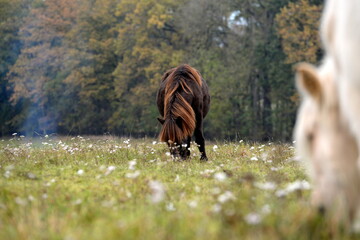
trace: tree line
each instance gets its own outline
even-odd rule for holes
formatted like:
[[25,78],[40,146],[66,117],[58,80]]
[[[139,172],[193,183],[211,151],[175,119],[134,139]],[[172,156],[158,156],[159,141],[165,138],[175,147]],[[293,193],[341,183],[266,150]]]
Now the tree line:
[[111,134],[123,136],[157,136],[159,128],[156,118],[158,114],[155,102],[156,94],[162,74],[167,70],[182,63],[187,63],[198,69],[209,85],[212,99],[210,111],[204,124],[206,138],[218,139],[290,140],[296,115],[296,109],[299,100],[294,85],[293,64],[300,61],[318,62],[322,55],[317,32],[323,1],[313,0],[136,0],[0,0],[0,136],[6,136],[14,132],[20,132],[27,135],[56,133],[66,135],[83,134]]

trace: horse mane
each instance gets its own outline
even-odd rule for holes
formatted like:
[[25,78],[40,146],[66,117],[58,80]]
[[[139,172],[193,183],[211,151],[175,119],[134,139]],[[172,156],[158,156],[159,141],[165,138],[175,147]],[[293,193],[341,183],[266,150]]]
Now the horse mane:
[[175,143],[181,143],[184,139],[193,134],[196,124],[195,113],[192,107],[181,94],[183,92],[194,95],[192,90],[187,81],[194,81],[198,86],[202,87],[202,79],[198,71],[186,64],[180,66],[169,70],[164,75],[162,81],[167,80],[165,87],[164,108],[164,122],[159,137],[160,141],[167,142],[171,144]]

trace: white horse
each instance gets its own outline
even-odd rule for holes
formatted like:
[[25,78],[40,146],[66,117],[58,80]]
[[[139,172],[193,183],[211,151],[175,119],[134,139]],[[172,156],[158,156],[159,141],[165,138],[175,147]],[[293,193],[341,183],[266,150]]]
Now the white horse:
[[297,141],[297,150],[299,155],[308,160],[310,167],[310,175],[313,180],[314,187],[313,194],[313,203],[322,209],[328,210],[335,220],[350,223],[358,213],[360,196],[360,176],[359,171],[360,161],[359,157],[360,141],[360,17],[360,0],[327,0],[321,23],[321,35],[326,54],[322,66],[315,68],[306,64],[298,65],[297,85],[303,97],[302,104],[298,113],[298,117],[295,129],[295,137]]
[[295,135],[297,154],[304,159],[308,166],[310,176],[313,184],[312,203],[322,211],[326,210],[332,218],[338,222],[343,221],[346,225],[353,220],[356,213],[357,205],[359,198],[359,191],[358,187],[360,182],[359,173],[356,164],[358,153],[356,142],[341,112],[337,91],[336,83],[334,80],[334,61],[327,57],[321,67],[317,68],[305,63],[298,65],[296,80],[298,89],[302,96],[302,103],[298,113],[294,134]]

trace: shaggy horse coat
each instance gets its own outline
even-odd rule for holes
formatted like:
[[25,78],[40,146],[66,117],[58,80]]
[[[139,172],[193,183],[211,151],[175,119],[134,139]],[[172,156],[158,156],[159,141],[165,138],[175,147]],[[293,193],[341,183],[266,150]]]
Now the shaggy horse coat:
[[326,54],[322,66],[317,69],[309,65],[301,64],[298,69],[297,80],[299,90],[303,93],[303,101],[298,116],[295,132],[298,154],[308,160],[314,185],[313,196],[313,202],[322,209],[329,210],[333,219],[349,225],[359,213],[360,193],[360,173],[359,169],[360,163],[360,77],[360,33],[359,29],[360,21],[360,0],[327,0],[321,22],[321,36],[325,49]]
[[201,160],[207,160],[205,149],[205,142],[203,134],[203,120],[208,112],[210,104],[210,99],[208,87],[206,83],[197,70],[185,64],[169,70],[164,74],[157,95],[157,103],[158,109],[162,117],[158,119],[162,126],[159,136],[160,141],[167,142],[173,156],[177,157],[179,156],[184,159],[190,156],[189,148],[192,135],[195,134],[195,141],[199,146],[199,150],[201,154]]

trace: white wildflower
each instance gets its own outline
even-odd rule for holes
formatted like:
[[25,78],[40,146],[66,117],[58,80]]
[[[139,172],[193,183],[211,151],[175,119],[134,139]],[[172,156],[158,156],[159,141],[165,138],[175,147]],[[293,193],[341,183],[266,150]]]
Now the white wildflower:
[[169,211],[175,211],[176,209],[174,206],[174,204],[170,202],[171,203],[166,204],[166,210]]
[[213,205],[211,209],[212,212],[214,213],[218,213],[222,210],[222,206],[219,204],[217,203]]
[[236,199],[232,192],[228,191],[227,191],[222,194],[218,196],[218,202],[223,203],[224,203],[230,200],[234,200]]
[[286,186],[286,188],[279,190],[276,192],[276,196],[281,197],[285,196],[295,191],[302,190],[309,190],[311,187],[309,183],[305,180],[297,180],[297,181],[290,183]]
[[245,220],[248,224],[252,225],[256,225],[260,223],[262,220],[262,216],[260,214],[256,213],[250,213],[245,216]]
[[217,151],[218,147],[219,146],[215,145],[213,147],[213,151]]
[[11,172],[7,170],[6,172],[5,170],[4,176],[5,178],[9,178],[11,176]]
[[195,208],[199,205],[198,204],[196,200],[193,200],[188,202],[188,206],[191,208]]
[[17,197],[16,196],[15,201],[18,205],[23,206],[27,205],[27,200],[19,197]]
[[261,209],[261,213],[264,215],[266,215],[270,213],[271,213],[271,209],[269,205],[267,204],[265,204]]
[[258,161],[258,158],[255,156],[254,156],[249,160],[254,161]]
[[77,171],[78,176],[79,175],[83,175],[84,174],[84,170],[81,169]]
[[17,134],[18,133],[13,133],[12,136],[16,136]]
[[172,154],[169,152],[164,153],[168,156],[170,156]]
[[164,185],[160,182],[156,180],[152,180],[149,182],[149,186],[150,188],[152,193],[150,197],[150,200],[154,203],[158,203],[163,201],[165,197],[165,189]]
[[259,188],[259,189],[266,190],[275,190],[277,186],[275,183],[271,182],[267,182],[263,183],[255,183],[255,186]]
[[174,181],[175,182],[179,182],[180,180],[180,179],[179,175],[176,175],[176,177]]
[[132,197],[132,193],[131,192],[127,190],[126,193],[127,198],[131,198]]
[[157,144],[157,141],[153,141],[152,144],[155,145]]
[[27,172],[27,177],[30,179],[36,179],[36,175],[30,172],[28,174]]
[[138,177],[140,175],[140,171],[139,170],[135,170],[137,171],[130,173],[126,173],[126,178],[134,179]]
[[109,166],[106,171],[105,174],[106,176],[113,172],[116,168],[115,166]]
[[133,160],[128,162],[129,166],[130,171],[131,170],[135,170],[135,167],[137,163],[137,160],[135,159]]
[[74,203],[71,204],[75,205],[79,205],[83,202],[82,201],[81,199],[78,199],[72,202]]
[[219,172],[214,174],[214,178],[218,181],[222,182],[226,180],[227,178],[227,177],[226,173],[222,172]]
[[29,201],[32,202],[36,200],[32,195],[29,195],[28,198]]

